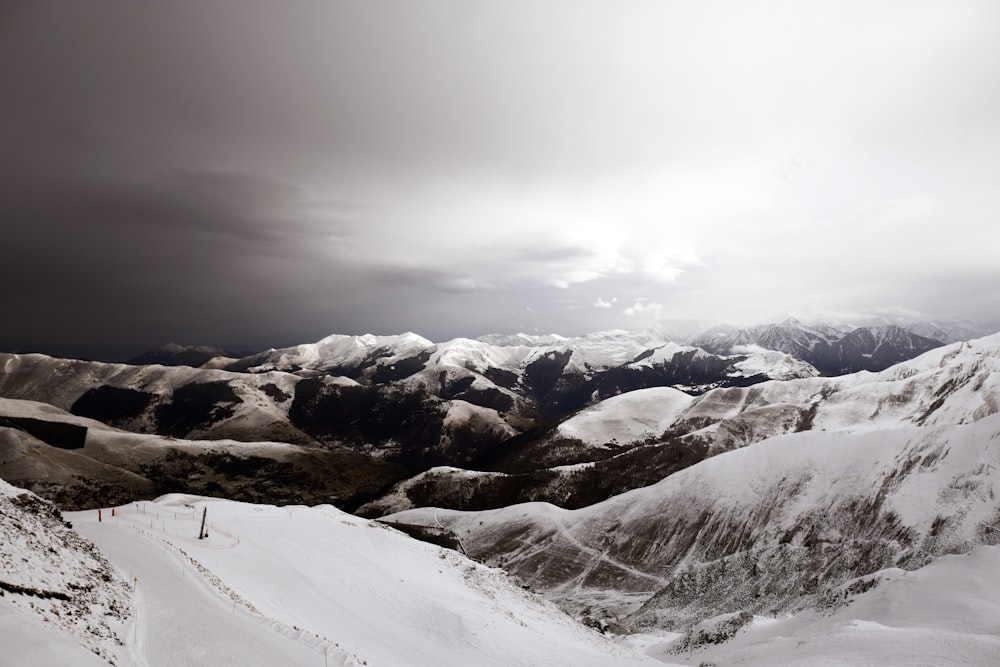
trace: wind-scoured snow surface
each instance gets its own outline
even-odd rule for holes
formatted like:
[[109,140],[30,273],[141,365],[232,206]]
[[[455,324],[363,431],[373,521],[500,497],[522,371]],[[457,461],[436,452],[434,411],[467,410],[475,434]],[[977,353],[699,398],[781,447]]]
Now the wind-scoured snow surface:
[[[106,509],[99,523],[96,510],[67,514],[80,532],[95,542],[121,572],[136,584],[134,621],[126,630],[127,645],[121,648],[121,663],[143,665],[361,665],[402,667],[452,665],[607,665],[661,664],[580,624],[509,580],[503,572],[480,565],[454,552],[420,542],[387,527],[340,512],[331,506],[274,507],[176,495],[119,508],[112,519]],[[209,538],[197,540],[203,509],[207,508]]]

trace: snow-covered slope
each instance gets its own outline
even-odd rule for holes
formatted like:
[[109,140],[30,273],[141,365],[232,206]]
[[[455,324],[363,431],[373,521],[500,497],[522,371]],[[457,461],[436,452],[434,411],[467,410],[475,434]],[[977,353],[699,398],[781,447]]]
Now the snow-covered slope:
[[862,372],[846,376],[760,383],[751,387],[718,389],[697,397],[689,408],[679,415],[671,430],[690,439],[699,439],[710,444],[711,453],[746,445],[778,434],[808,429],[854,432],[892,428],[902,425],[968,424],[1000,410],[1000,334],[939,348],[879,373]]
[[775,618],[756,616],[737,629],[729,641],[719,642],[718,629],[726,619],[717,619],[677,641],[649,635],[630,638],[631,644],[660,659],[698,664],[743,665],[750,667],[771,667],[805,665],[843,665],[871,667],[929,665],[990,667],[1000,663],[1000,546],[980,546],[968,554],[943,556],[926,566],[911,572],[891,568],[847,583],[842,587],[843,600],[840,606]]
[[777,437],[702,461],[655,484],[573,512],[542,504],[519,505],[487,512],[467,513],[423,509],[392,515],[389,520],[427,525],[442,524],[457,533],[469,553],[499,564],[570,608],[594,607],[636,625],[684,626],[726,611],[774,612],[812,605],[845,580],[889,567],[914,568],[941,554],[966,552],[978,544],[993,543],[1000,524],[1000,415],[992,415],[970,425],[910,427],[854,433],[808,431]]
[[[81,532],[97,543],[119,569],[137,579],[136,624],[128,628],[125,654],[138,664],[246,665],[360,665],[398,667],[492,665],[660,665],[583,626],[494,571],[450,551],[411,539],[396,531],[328,507],[272,507],[173,495],[151,502],[119,508],[115,516],[98,523],[96,510],[68,515]],[[208,539],[197,539],[202,511],[207,508]]]
[[246,358],[234,364],[234,369],[258,373],[273,370],[291,370],[336,371],[340,374],[349,375],[353,371],[360,371],[371,358],[383,358],[389,363],[416,355],[433,345],[431,341],[411,332],[394,336],[379,336],[371,335],[353,336],[333,334],[314,343],[303,344],[288,348],[272,349]]
[[607,399],[578,413],[558,426],[556,430],[558,437],[574,439],[589,447],[605,447],[619,442],[623,444],[658,438],[695,399],[689,395],[669,387],[658,387],[630,392]]
[[7,665],[76,665],[107,664],[95,656],[113,661],[123,641],[122,625],[130,614],[129,587],[124,579],[93,546],[68,527],[51,504],[0,479],[0,663]]

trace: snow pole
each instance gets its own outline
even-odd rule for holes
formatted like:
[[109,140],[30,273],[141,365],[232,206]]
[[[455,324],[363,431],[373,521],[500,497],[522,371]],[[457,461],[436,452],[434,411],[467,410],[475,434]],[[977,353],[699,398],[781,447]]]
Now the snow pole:
[[205,532],[205,524],[207,513],[207,506],[203,510],[203,515],[200,528],[199,533],[198,539],[203,539],[208,536]]
[[98,511],[98,521],[101,522],[102,522],[102,511],[100,508]]
[[111,514],[113,518],[115,515],[115,508],[112,508]]

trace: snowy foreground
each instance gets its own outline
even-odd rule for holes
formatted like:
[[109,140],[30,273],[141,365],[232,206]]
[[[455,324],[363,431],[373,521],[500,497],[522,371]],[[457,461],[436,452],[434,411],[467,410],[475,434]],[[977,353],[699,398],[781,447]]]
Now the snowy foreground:
[[[99,650],[119,665],[380,665],[404,667],[420,665],[718,665],[1000,665],[1000,546],[982,546],[965,555],[945,556],[918,571],[886,570],[864,578],[864,589],[845,606],[779,618],[709,619],[687,636],[665,633],[608,639],[584,627],[507,579],[501,572],[328,506],[278,508],[171,494],[154,502],[134,503],[112,511],[66,513],[77,531],[93,541],[132,586],[130,616],[109,623],[117,637],[92,637],[88,648],[66,631],[74,622],[43,608],[43,600],[10,592],[11,577],[38,589],[69,590],[95,567],[86,554],[46,535],[43,523],[27,525],[33,516],[5,506],[12,530],[2,546],[7,593],[0,595],[0,665],[107,665],[91,651]],[[116,578],[93,595],[98,618],[125,584]],[[208,507],[208,539],[197,540],[202,510]],[[30,529],[23,540],[16,537],[17,526]],[[9,499],[19,491],[0,482]]]
[[[96,510],[65,514],[79,532],[93,541],[135,586],[133,621],[123,630],[126,647],[119,647],[119,664],[162,665],[383,665],[390,666],[443,665],[620,665],[661,664],[583,626],[508,580],[503,573],[477,564],[456,553],[417,541],[381,525],[340,512],[331,506],[281,508],[175,495],[118,509],[113,519],[105,509],[100,523]],[[203,507],[208,507],[208,539],[196,539]]]

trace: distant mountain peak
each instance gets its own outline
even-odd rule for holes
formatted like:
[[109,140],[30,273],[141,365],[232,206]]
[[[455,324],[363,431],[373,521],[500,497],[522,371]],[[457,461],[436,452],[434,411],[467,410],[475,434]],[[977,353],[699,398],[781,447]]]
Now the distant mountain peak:
[[187,366],[198,367],[216,357],[231,357],[238,358],[247,356],[248,352],[229,352],[221,347],[202,345],[186,345],[170,342],[129,359],[126,363],[133,365],[150,365],[157,364],[167,366]]

